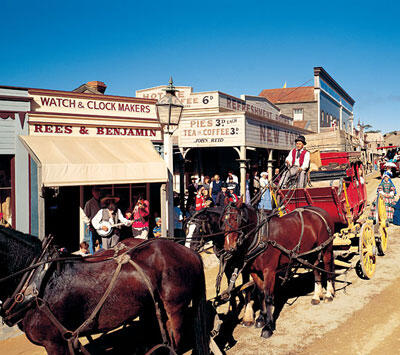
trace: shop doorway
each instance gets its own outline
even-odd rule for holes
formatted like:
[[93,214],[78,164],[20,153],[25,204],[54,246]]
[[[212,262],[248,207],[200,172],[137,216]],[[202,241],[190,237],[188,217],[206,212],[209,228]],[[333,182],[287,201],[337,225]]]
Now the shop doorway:
[[65,247],[71,252],[78,250],[79,244],[79,187],[75,186],[71,187],[48,187],[43,189],[45,201],[45,235],[53,234],[56,246]]

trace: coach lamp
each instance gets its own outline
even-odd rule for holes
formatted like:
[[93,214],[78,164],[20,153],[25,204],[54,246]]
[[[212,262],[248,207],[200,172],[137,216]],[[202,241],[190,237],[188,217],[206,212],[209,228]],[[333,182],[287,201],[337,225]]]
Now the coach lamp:
[[168,176],[166,194],[166,205],[164,210],[163,205],[161,209],[167,212],[161,215],[165,216],[162,221],[162,236],[166,236],[169,238],[174,238],[174,226],[173,183],[173,148],[172,135],[179,125],[183,109],[183,105],[175,95],[177,91],[174,86],[172,76],[169,81],[169,85],[165,89],[166,93],[156,104],[157,118],[163,132],[164,158],[168,171]]

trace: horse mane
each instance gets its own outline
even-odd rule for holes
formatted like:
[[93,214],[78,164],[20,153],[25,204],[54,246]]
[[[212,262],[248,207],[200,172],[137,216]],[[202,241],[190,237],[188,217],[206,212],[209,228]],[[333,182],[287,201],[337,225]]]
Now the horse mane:
[[0,226],[0,246],[1,260],[0,264],[5,264],[9,272],[13,272],[24,267],[33,260],[34,257],[40,254],[42,247],[40,240],[38,238],[28,234],[23,233],[7,227]]

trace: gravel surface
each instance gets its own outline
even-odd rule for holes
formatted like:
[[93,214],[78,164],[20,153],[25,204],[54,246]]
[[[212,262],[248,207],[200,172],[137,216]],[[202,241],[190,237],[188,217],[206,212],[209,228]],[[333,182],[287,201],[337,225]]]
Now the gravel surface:
[[[342,283],[336,284],[337,291],[333,302],[316,306],[311,305],[311,294],[306,293],[312,290],[312,282],[296,285],[303,286],[303,296],[290,298],[288,302],[294,304],[284,306],[277,320],[275,334],[269,339],[260,338],[261,329],[245,328],[239,325],[233,330],[233,337],[237,343],[227,350],[226,354],[313,354],[321,352],[328,354],[395,354],[399,353],[400,323],[400,278],[400,264],[397,259],[400,252],[400,240],[396,238],[400,231],[400,227],[390,225],[389,231],[389,243],[386,255],[378,258],[376,271],[374,277],[370,280],[361,280],[352,269],[347,275],[347,281],[351,283],[346,289]],[[10,339],[0,341],[0,354],[45,354],[44,349],[31,344],[21,335]],[[208,299],[215,295],[215,279],[218,269],[218,263],[214,255],[203,255],[206,268],[207,293]],[[369,198],[373,200],[379,179],[369,176],[367,186]],[[394,179],[396,187],[400,192],[400,179]],[[226,311],[226,306],[218,309],[220,313]],[[4,329],[0,334],[4,339]]]

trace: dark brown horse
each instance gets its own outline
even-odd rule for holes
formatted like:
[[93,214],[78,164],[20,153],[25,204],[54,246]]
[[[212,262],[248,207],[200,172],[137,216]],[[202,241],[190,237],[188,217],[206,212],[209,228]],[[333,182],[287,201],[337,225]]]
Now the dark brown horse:
[[[257,227],[257,211],[240,200],[236,205],[231,204],[226,208],[224,218],[225,242],[224,247],[226,252],[235,255],[246,255],[250,260],[248,264],[251,275],[261,295],[261,308],[260,315],[256,321],[256,327],[262,328],[262,336],[266,338],[270,337],[275,329],[274,308],[274,298],[277,274],[288,269],[292,261],[287,253],[281,250],[293,251],[299,254],[305,253],[321,246],[321,248],[302,257],[312,265],[322,268],[327,273],[327,285],[325,297],[326,302],[332,301],[334,296],[333,274],[334,270],[333,247],[331,234],[334,227],[333,223],[327,212],[319,208],[309,207],[296,210],[282,217],[275,216],[271,217],[259,234]],[[324,296],[321,281],[321,271],[314,268],[315,286],[314,293],[311,303],[317,305]],[[247,325],[254,323],[254,315],[251,301],[246,307],[245,315],[243,321]],[[245,225],[249,226],[241,231],[234,231]],[[263,242],[265,247],[258,248]],[[285,249],[279,249],[277,245],[281,246]]]
[[[139,266],[150,282],[146,283],[139,271],[128,262],[122,265],[114,287],[96,316],[90,324],[81,331],[80,336],[111,330],[139,316],[150,326],[149,333],[153,335],[154,344],[161,343],[159,327],[155,314],[155,306],[149,288],[149,284],[160,306],[162,319],[170,344],[178,353],[182,351],[182,330],[191,326],[183,321],[190,303],[192,302],[195,333],[195,354],[208,354],[208,337],[205,321],[205,281],[202,261],[198,255],[187,248],[170,241],[159,239],[138,244],[136,240],[123,240],[122,252]],[[88,261],[81,258],[63,263],[59,269],[53,265],[49,268],[36,296],[40,300],[40,304],[46,304],[62,326],[71,331],[77,329],[91,314],[108,288],[117,265],[113,250],[108,250],[101,253],[100,258],[107,259],[102,261],[96,260]],[[28,266],[42,251],[41,243],[37,238],[9,229],[0,227],[0,279],[10,275]],[[47,354],[67,354],[69,350],[65,337],[51,319],[33,302],[31,307],[22,315],[19,325],[32,343],[46,347]],[[13,293],[21,278],[20,276],[3,282],[0,288],[0,299],[3,301]]]

